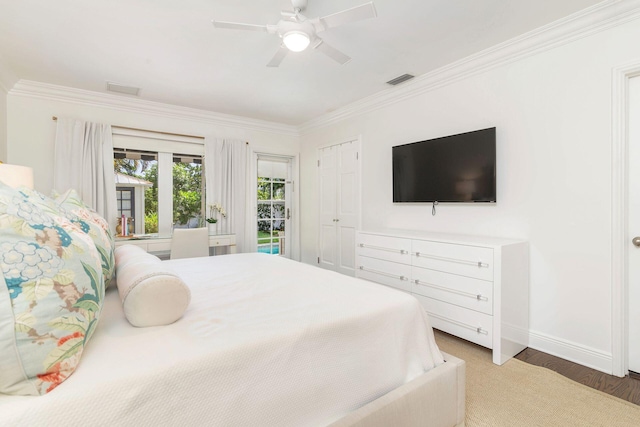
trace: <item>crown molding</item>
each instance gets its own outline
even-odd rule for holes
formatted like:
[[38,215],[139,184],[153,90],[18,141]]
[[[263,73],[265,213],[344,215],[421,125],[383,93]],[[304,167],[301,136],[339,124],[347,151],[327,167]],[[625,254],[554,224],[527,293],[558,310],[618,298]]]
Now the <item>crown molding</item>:
[[7,93],[12,96],[28,97],[105,108],[132,113],[139,113],[169,118],[197,121],[213,125],[237,128],[262,132],[299,136],[298,127],[278,123],[219,113],[204,110],[121,96],[56,85],[28,80],[19,80]]
[[350,118],[356,117],[426,93],[503,65],[540,53],[639,18],[640,14],[640,0],[606,0],[591,7],[455,62],[418,77],[398,87],[390,88],[308,121],[298,126],[260,120],[133,98],[26,80],[11,84],[0,74],[0,89],[13,96],[30,97],[91,106],[104,107],[127,112],[140,113],[165,117],[203,122],[209,124],[298,137]]
[[640,14],[640,0],[607,0],[522,35],[509,40],[418,77],[398,87],[387,89],[304,123],[298,127],[300,134],[304,135],[344,120],[365,114],[426,93],[455,82],[557,47],[639,18]]

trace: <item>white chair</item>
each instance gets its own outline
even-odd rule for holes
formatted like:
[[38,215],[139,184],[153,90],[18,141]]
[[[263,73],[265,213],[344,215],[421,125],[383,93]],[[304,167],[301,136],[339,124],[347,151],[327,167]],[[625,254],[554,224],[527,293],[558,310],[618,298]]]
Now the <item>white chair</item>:
[[170,259],[188,258],[209,256],[209,238],[208,228],[174,228],[171,243]]

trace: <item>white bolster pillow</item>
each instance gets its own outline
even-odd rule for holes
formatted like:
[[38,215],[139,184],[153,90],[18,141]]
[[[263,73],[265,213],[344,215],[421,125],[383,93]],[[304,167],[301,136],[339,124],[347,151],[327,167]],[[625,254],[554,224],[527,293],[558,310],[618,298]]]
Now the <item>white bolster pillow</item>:
[[190,302],[191,295],[188,286],[157,257],[147,253],[141,248],[134,245],[124,245],[115,249],[117,289],[122,302],[125,315],[127,319],[133,326],[140,327],[167,325],[177,321],[184,313]]

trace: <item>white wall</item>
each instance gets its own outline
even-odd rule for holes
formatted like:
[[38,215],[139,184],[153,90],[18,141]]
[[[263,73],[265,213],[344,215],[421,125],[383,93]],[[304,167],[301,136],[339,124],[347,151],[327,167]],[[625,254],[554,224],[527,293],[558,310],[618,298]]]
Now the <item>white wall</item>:
[[17,79],[12,71],[8,66],[6,62],[2,56],[0,56],[0,161],[8,162],[7,153],[7,94],[9,90],[14,84]]
[[[290,126],[258,121],[168,105],[145,102],[138,102],[134,99],[94,93],[31,82],[19,81],[9,92],[7,99],[7,160],[12,163],[30,166],[34,169],[34,184],[36,189],[46,194],[51,193],[53,177],[53,161],[56,124],[52,117],[68,117],[141,129],[199,136],[210,136],[234,138],[249,141],[252,151],[297,156],[299,152],[299,137],[296,129]],[[300,259],[298,222],[294,221],[294,237],[292,241],[292,258]]]
[[[530,308],[531,346],[611,373],[611,74],[612,68],[640,57],[635,41],[640,39],[640,27],[637,20],[512,62],[398,102],[324,127],[315,126],[302,136],[302,261],[315,263],[317,240],[316,156],[318,147],[362,135],[362,228],[397,228],[522,238],[530,241]],[[437,216],[431,216],[431,205],[392,204],[391,146],[483,128],[497,126],[497,205],[439,204]]]
[[[102,104],[81,93],[68,97],[46,87],[41,97],[36,89],[10,91],[6,100],[7,120],[6,153],[3,160],[3,140],[0,135],[0,160],[35,167],[35,187],[46,193],[51,189],[53,146],[55,127],[52,116],[67,116],[131,127],[187,134],[235,137],[249,140],[255,150],[294,154],[301,150],[302,261],[315,263],[317,236],[316,148],[345,141],[362,136],[362,225],[364,229],[387,227],[525,238],[531,243],[530,308],[531,346],[606,371],[611,371],[611,97],[611,68],[640,59],[636,41],[640,39],[640,26],[637,19],[554,48],[550,48],[474,75],[359,115],[323,126],[303,127],[302,139],[288,127],[243,125],[241,120],[219,120],[200,114],[171,113],[132,107],[120,108],[117,102]],[[439,205],[437,215],[432,218],[430,205],[394,205],[391,201],[391,146],[492,126],[498,127],[498,203],[494,205]],[[6,102],[0,90],[0,116]]]
[[7,95],[2,84],[0,84],[0,161],[7,162]]
[[[299,140],[296,132],[291,128],[279,125],[263,124],[247,119],[245,125],[242,118],[223,116],[219,119],[214,113],[192,110],[186,112],[183,108],[160,104],[142,102],[136,107],[136,100],[124,97],[110,96],[77,90],[27,82],[19,82],[9,93],[7,101],[8,133],[8,158],[13,163],[34,167],[34,184],[36,189],[46,194],[52,190],[54,147],[56,124],[52,117],[67,117],[142,129],[192,135],[236,138],[249,141],[251,149],[296,155],[299,151]],[[119,103],[126,104],[126,108],[120,108]]]

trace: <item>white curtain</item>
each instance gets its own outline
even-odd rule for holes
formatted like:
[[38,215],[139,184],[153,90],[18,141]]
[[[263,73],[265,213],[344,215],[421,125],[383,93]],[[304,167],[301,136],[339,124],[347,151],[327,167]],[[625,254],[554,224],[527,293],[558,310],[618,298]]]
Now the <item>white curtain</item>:
[[57,122],[57,126],[54,155],[54,174],[53,189],[61,193],[71,188],[76,190],[85,203],[94,209],[107,220],[111,228],[115,229],[117,217],[117,212],[114,169],[113,164],[113,149],[111,125],[100,124],[71,119],[59,118]]
[[247,175],[249,150],[246,142],[238,140],[205,137],[205,167],[207,215],[209,215],[208,205],[219,204],[223,207],[227,214],[226,219],[218,215],[218,233],[226,233],[235,234],[237,253],[250,250],[251,237],[248,232],[251,219],[247,203],[248,185]]

